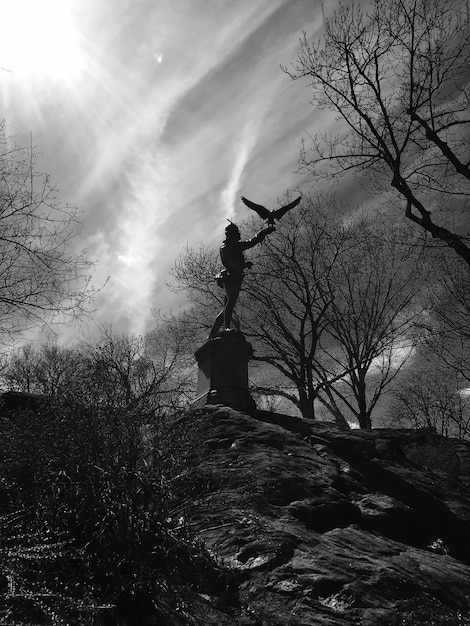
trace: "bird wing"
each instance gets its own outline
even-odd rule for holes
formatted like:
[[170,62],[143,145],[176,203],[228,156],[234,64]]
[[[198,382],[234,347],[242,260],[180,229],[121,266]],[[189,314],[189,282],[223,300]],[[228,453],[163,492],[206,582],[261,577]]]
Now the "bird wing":
[[283,215],[293,208],[298,205],[301,199],[301,195],[297,199],[290,203],[272,212],[274,218],[278,220],[280,220]]
[[271,217],[271,213],[268,209],[261,205],[255,203],[242,196],[241,198],[244,204],[249,208],[253,210],[263,219],[268,219]]

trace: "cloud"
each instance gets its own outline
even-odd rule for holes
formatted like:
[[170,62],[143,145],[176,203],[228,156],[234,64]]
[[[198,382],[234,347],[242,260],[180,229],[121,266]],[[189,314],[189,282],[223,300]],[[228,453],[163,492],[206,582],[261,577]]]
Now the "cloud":
[[278,66],[292,60],[302,28],[309,23],[315,30],[320,14],[310,0],[254,2],[250,0],[176,3],[161,0],[105,0],[100,3],[84,0],[76,8],[76,34],[86,61],[80,74],[64,84],[36,81],[33,91],[26,88],[16,76],[0,77],[14,129],[32,131],[42,152],[40,167],[62,181],[59,198],[83,209],[82,235],[76,245],[88,247],[91,257],[97,259],[96,282],[99,287],[109,275],[109,281],[96,300],[95,320],[114,323],[122,331],[141,332],[152,323],[151,309],[174,305],[165,285],[169,269],[186,243],[196,247],[202,242],[217,246],[227,219],[247,216],[238,198],[242,193],[269,204],[301,180],[294,173],[302,130],[310,113],[307,90],[295,88]]
[[401,369],[414,355],[416,352],[416,347],[413,342],[406,339],[398,340],[391,345],[385,348],[383,352],[372,361],[370,371],[371,374],[388,370],[388,368],[395,370]]
[[234,164],[227,184],[224,188],[221,195],[222,211],[226,219],[230,219],[234,217],[235,211],[235,201],[239,199],[239,195],[240,181],[258,136],[258,123],[250,119],[245,124],[241,137]]

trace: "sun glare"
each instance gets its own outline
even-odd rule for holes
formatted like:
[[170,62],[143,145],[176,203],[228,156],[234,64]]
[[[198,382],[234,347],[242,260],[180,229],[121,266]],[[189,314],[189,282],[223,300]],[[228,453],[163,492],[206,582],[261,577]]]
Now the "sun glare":
[[78,72],[82,61],[73,16],[71,0],[0,0],[0,14],[2,22],[0,33],[0,67],[30,79],[48,76],[56,78],[65,78]]

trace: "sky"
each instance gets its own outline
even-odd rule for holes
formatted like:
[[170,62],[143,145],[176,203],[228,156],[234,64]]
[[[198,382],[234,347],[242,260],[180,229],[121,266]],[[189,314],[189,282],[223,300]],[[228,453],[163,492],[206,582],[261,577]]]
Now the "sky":
[[[94,285],[102,288],[94,303],[93,323],[110,323],[118,331],[141,334],[153,326],[152,310],[176,311],[185,301],[168,290],[169,271],[184,246],[220,245],[228,218],[240,222],[248,217],[248,209],[240,202],[241,195],[272,208],[287,191],[312,191],[309,181],[296,172],[301,137],[325,124],[321,113],[310,108],[307,82],[291,80],[279,67],[294,62],[302,30],[313,36],[322,26],[322,8],[318,0],[67,0],[0,0],[2,31],[0,51],[0,110],[10,133],[29,140],[30,132],[40,154],[39,169],[49,172],[53,181],[60,183],[59,199],[81,210],[81,232],[75,243],[95,261]],[[78,328],[62,328],[60,342],[67,343],[77,338]]]

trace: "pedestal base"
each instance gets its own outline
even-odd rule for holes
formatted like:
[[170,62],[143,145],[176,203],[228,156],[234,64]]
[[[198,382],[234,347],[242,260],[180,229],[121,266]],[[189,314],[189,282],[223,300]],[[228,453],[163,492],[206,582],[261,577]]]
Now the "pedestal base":
[[195,355],[199,366],[196,398],[192,404],[197,407],[209,404],[223,404],[239,410],[252,410],[256,408],[255,403],[249,392],[248,381],[248,363],[253,354],[252,346],[240,332],[230,330],[218,333],[214,338],[209,340],[196,351]]

